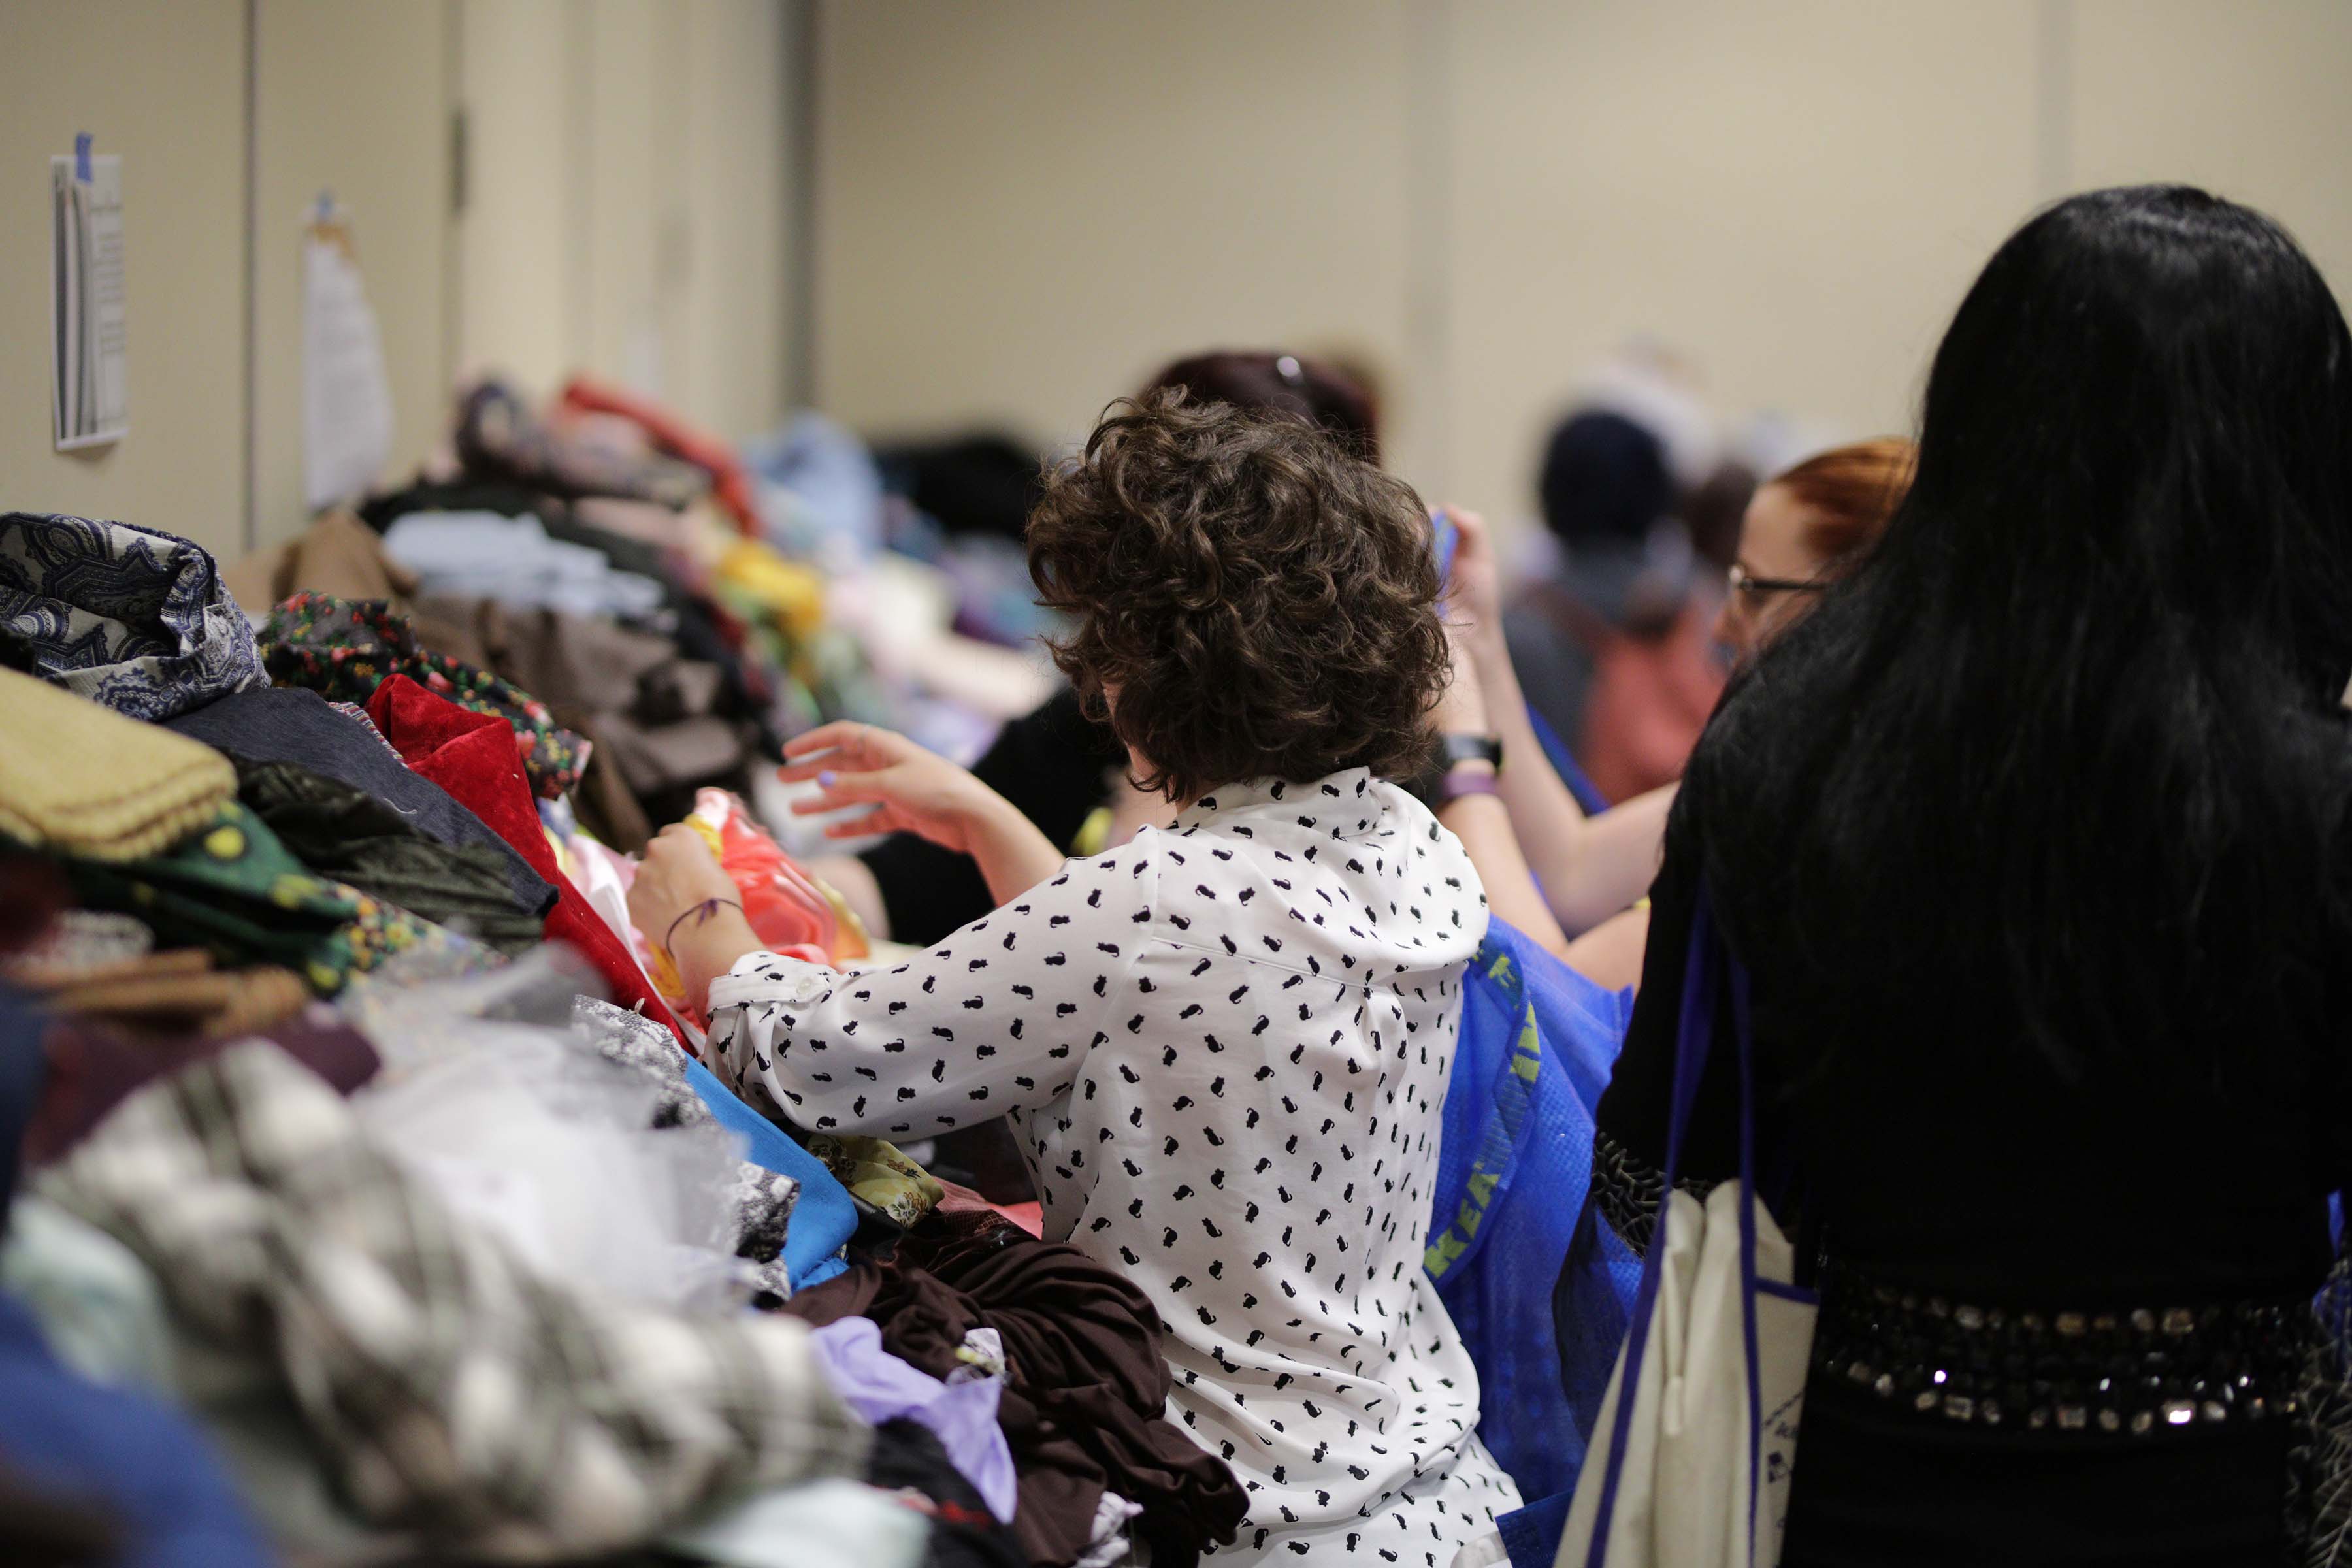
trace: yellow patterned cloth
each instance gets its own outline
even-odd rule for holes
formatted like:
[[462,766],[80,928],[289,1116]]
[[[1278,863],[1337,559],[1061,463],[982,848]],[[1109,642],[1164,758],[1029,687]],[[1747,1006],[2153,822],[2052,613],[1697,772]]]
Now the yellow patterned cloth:
[[945,1195],[939,1183],[895,1145],[882,1139],[858,1135],[817,1134],[809,1138],[805,1148],[855,1194],[903,1226],[911,1226],[936,1208]]
[[156,855],[215,819],[236,794],[236,774],[226,757],[201,743],[157,725],[123,717],[102,705],[15,671],[0,669],[0,832],[27,844],[86,859],[121,863]]

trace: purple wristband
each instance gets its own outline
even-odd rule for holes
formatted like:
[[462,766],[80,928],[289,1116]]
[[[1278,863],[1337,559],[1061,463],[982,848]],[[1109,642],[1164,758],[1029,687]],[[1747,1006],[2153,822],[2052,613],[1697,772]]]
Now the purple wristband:
[[1448,772],[1443,778],[1438,790],[1438,805],[1442,806],[1464,796],[1480,795],[1496,796],[1500,795],[1496,775],[1490,772],[1464,769],[1456,769]]

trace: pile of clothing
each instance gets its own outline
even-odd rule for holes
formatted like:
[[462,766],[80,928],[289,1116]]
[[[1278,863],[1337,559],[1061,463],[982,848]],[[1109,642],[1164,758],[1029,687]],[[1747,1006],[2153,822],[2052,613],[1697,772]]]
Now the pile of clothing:
[[806,873],[755,803],[783,732],[849,712],[898,722],[946,704],[896,682],[827,609],[833,574],[768,542],[778,484],[654,411],[583,384],[547,419],[492,384],[460,405],[461,472],[428,477],[226,572],[191,542],[134,523],[17,512],[0,516],[0,1558],[157,1562],[662,1559],[749,1564],[1077,1563],[1185,1563],[1229,1535],[1243,1501],[1226,1469],[1167,1422],[1159,1323],[1119,1276],[1036,1237],[1034,1205],[991,1203],[884,1142],[808,1139],[737,1100],[694,1058],[699,1026],[659,948],[627,915],[634,856],[657,825],[684,820],[711,841],[765,942],[845,966],[877,957],[843,900]]

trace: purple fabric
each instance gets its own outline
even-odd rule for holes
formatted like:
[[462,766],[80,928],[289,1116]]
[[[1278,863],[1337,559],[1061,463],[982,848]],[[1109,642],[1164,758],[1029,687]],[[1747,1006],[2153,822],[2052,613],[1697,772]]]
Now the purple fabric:
[[871,1425],[901,1418],[913,1420],[937,1436],[950,1463],[971,1483],[998,1521],[1010,1523],[1015,1510],[1017,1481],[1010,1448],[996,1418],[1001,1384],[993,1376],[946,1384],[919,1370],[883,1348],[879,1327],[870,1319],[850,1316],[812,1331],[831,1383],[846,1404]]

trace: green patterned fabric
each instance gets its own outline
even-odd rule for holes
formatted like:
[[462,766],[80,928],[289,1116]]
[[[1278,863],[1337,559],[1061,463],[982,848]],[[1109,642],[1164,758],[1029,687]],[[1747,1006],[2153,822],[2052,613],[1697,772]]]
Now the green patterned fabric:
[[422,948],[492,960],[486,950],[391,904],[310,871],[243,804],[231,802],[211,824],[160,856],[119,865],[68,858],[66,864],[78,892],[86,905],[135,913],[153,929],[161,944],[205,946],[224,964],[276,963],[297,972],[320,994],[333,994],[351,975],[373,970],[397,954]]

